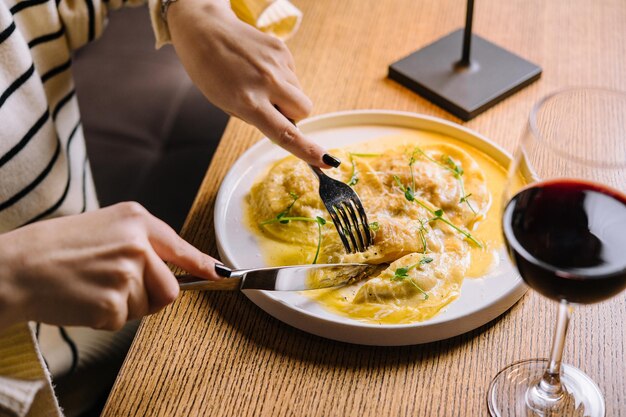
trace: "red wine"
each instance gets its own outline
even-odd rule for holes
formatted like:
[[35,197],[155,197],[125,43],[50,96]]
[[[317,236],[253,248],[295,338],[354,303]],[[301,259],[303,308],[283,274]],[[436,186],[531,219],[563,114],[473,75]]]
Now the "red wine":
[[549,298],[579,303],[593,303],[613,296],[626,287],[626,196],[601,185],[570,180],[557,180],[537,184],[518,193],[507,205],[503,219],[503,228],[509,252],[521,275],[528,285]]

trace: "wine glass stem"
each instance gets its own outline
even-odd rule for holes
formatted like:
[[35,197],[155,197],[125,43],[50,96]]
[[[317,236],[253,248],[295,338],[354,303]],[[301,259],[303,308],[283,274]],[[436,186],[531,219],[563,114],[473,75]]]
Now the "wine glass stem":
[[572,308],[567,301],[562,300],[559,305],[557,324],[555,329],[549,363],[541,379],[529,390],[527,400],[529,406],[542,404],[544,405],[537,408],[549,407],[553,407],[563,395],[563,389],[560,378],[561,364],[565,341],[569,323]]

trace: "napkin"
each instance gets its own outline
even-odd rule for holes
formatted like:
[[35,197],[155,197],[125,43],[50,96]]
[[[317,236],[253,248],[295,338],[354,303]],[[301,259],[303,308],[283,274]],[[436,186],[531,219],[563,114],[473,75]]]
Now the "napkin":
[[281,39],[285,40],[292,36],[298,29],[302,19],[302,12],[287,0],[231,0],[231,7],[240,19],[256,27],[260,30]]
[[45,385],[45,380],[22,380],[0,376],[0,415],[6,416],[25,417],[28,412],[37,392]]
[[50,417],[63,417],[52,389],[50,375],[45,367],[43,358],[36,343],[34,334],[28,323],[20,323],[0,331],[0,416],[22,417],[26,415],[32,415]]
[[[256,27],[262,31],[283,40],[287,39],[296,32],[302,19],[302,12],[287,0],[230,0],[231,8],[240,19]],[[166,22],[164,22],[161,16],[161,0],[148,0],[150,15],[156,42],[156,49],[171,42],[170,34]]]

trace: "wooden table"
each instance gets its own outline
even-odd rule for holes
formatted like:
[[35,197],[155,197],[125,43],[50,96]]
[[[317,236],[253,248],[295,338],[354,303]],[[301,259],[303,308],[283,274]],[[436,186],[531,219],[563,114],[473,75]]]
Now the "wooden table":
[[[487,414],[485,395],[490,379],[508,363],[523,358],[547,356],[555,317],[556,305],[530,292],[504,316],[468,334],[431,344],[393,348],[358,346],[327,340],[298,331],[264,313],[239,293],[185,293],[164,311],[144,320],[107,404],[104,416],[437,416],[479,416]],[[464,18],[463,0],[293,0],[305,15],[299,33],[290,41],[303,87],[315,103],[315,114],[348,109],[378,108],[418,112],[460,121],[386,78],[387,64],[461,26]],[[626,90],[626,2],[622,0],[486,0],[476,2],[474,32],[544,67],[542,79],[466,124],[512,152],[532,105],[539,97],[560,87],[575,85],[600,85]],[[581,368],[598,383],[606,399],[608,416],[626,416],[626,293],[607,302],[578,308],[573,317],[564,360]],[[238,120],[230,121],[181,235],[203,250],[217,257],[213,228],[213,205],[220,182],[235,159],[262,136],[258,131]]]

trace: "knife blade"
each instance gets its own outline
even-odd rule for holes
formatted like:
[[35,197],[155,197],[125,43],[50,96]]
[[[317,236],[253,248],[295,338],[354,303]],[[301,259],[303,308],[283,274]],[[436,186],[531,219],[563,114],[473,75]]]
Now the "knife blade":
[[275,291],[302,291],[342,286],[358,281],[370,275],[382,267],[378,265],[352,263],[339,264],[302,265],[233,270],[222,265],[215,264],[216,273],[224,278],[217,281],[211,281],[190,275],[180,275],[176,277],[181,290],[246,290],[251,289]]

